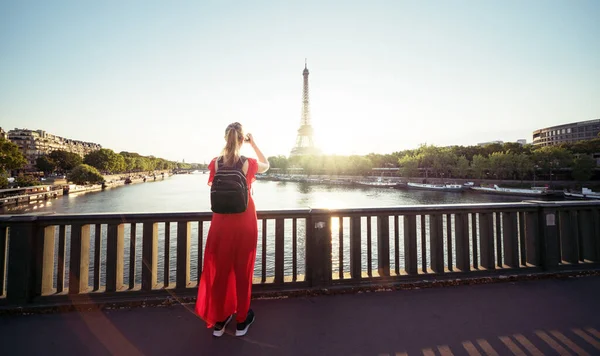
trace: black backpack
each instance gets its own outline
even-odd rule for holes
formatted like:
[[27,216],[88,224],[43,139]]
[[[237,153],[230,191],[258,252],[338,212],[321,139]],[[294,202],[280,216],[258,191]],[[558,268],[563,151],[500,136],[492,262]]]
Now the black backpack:
[[228,214],[241,213],[246,211],[248,203],[248,188],[245,174],[243,173],[242,168],[247,159],[242,155],[237,163],[232,167],[225,167],[223,157],[219,157],[217,161],[218,168],[213,179],[211,187],[211,209],[213,213]]

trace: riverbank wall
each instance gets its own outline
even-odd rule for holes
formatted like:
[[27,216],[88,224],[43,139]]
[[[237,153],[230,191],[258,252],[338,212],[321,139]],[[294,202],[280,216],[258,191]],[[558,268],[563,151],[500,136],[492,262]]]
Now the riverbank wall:
[[163,170],[151,172],[128,174],[104,175],[105,184],[81,185],[69,184],[66,179],[59,177],[45,180],[46,185],[42,186],[35,186],[38,188],[43,187],[47,187],[44,192],[34,193],[28,193],[24,195],[13,196],[0,199],[0,214],[8,214],[17,211],[22,211],[25,209],[35,209],[37,203],[43,203],[63,196],[84,194],[94,192],[100,192],[107,189],[133,184],[148,182],[160,181],[164,180],[173,175],[172,171]]
[[373,175],[365,176],[335,175],[307,175],[295,174],[291,175],[277,174],[268,174],[259,177],[258,179],[278,181],[329,181],[355,183],[356,182],[375,182],[380,179],[385,182],[400,183],[422,183],[437,184],[450,183],[461,184],[472,182],[476,186],[491,186],[496,185],[506,187],[522,188],[539,187],[549,187],[554,190],[565,190],[581,189],[581,187],[586,187],[596,191],[600,189],[600,181],[582,181],[546,180],[513,180],[491,179],[458,178],[446,177],[442,178],[436,177],[430,177],[426,178],[420,177],[377,176]]
[[110,175],[103,175],[106,183],[112,182],[127,181],[127,179],[131,179],[131,183],[138,183],[146,181],[153,181],[168,177],[173,175],[171,171],[167,170],[158,170],[156,171],[146,172],[142,172],[122,173]]

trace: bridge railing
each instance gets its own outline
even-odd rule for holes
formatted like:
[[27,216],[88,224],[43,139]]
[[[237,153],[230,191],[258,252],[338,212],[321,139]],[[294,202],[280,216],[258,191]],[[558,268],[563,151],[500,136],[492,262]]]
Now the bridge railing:
[[[528,202],[517,203],[436,205],[357,209],[259,211],[257,251],[254,285],[257,292],[288,292],[300,290],[352,287],[368,284],[384,285],[410,281],[517,273],[532,273],[555,270],[597,268],[600,260],[600,202]],[[141,213],[135,214],[21,215],[0,217],[0,305],[11,306],[72,304],[166,296],[194,296],[200,279],[207,234],[212,213]]]

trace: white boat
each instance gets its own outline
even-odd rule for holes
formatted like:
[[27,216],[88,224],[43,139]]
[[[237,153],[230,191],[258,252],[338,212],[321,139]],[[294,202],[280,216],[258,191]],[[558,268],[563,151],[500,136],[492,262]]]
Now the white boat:
[[433,190],[440,191],[463,191],[465,188],[465,186],[458,184],[447,184],[449,183],[441,184],[435,184],[415,183],[411,183],[407,183],[407,187],[410,189]]
[[389,182],[372,182],[360,181],[355,183],[358,184],[356,185],[373,187],[386,188],[393,188],[397,186],[397,183]]
[[354,182],[358,185],[363,186],[375,187],[384,188],[394,188],[399,184],[397,183],[388,181],[384,181],[380,178],[379,178],[375,181],[360,181]]
[[568,198],[585,199],[600,199],[600,192],[595,192],[588,188],[582,188],[581,192],[570,192],[564,191],[564,196]]
[[95,191],[102,190],[102,184],[84,185],[69,184],[67,185],[63,185],[63,194],[67,195],[68,194],[74,194],[78,193]]
[[502,188],[495,184],[494,187],[472,187],[469,189],[476,191],[476,192],[498,194],[510,195],[523,196],[542,196],[549,195],[548,189],[545,187],[532,187],[531,189],[513,188]]

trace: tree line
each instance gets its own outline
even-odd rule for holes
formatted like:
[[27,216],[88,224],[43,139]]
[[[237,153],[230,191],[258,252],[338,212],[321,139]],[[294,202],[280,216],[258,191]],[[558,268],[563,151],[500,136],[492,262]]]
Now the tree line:
[[[427,177],[484,179],[489,178],[523,180],[542,176],[550,177],[554,174],[567,171],[571,178],[580,181],[590,180],[597,166],[592,154],[600,152],[600,138],[575,143],[541,147],[515,143],[491,144],[484,146],[459,146],[439,147],[432,145],[422,145],[415,149],[399,151],[388,154],[376,154],[343,156],[336,155],[299,156],[289,158],[283,155],[268,157],[273,172],[291,173],[293,168],[301,168],[304,174],[313,175],[317,174],[365,176],[371,173],[373,168],[398,168],[401,176],[408,177]],[[59,150],[38,158],[36,164],[37,169],[46,173],[71,173],[72,178],[75,168],[85,164],[78,171],[82,177],[96,177],[102,174],[112,174],[146,172],[157,170],[190,169],[204,168],[204,165],[174,162],[163,159],[125,151],[117,153],[109,149],[101,149],[88,154],[83,158],[74,153]],[[8,172],[22,168],[27,162],[16,144],[0,137],[0,187],[8,186]],[[35,180],[25,176],[20,176],[16,178],[21,186],[35,184]]]
[[181,163],[170,161],[164,159],[151,156],[143,156],[136,153],[126,152],[115,153],[112,149],[104,148],[88,153],[82,159],[78,154],[61,150],[54,151],[46,155],[38,157],[36,163],[36,168],[45,173],[65,173],[70,171],[80,164],[86,164],[95,168],[99,171],[105,174],[115,174],[124,173],[145,172],[158,170],[187,169],[192,168],[192,164]]
[[343,156],[333,155],[303,156],[287,158],[283,156],[273,156],[268,158],[273,172],[291,173],[293,168],[302,168],[303,173],[310,175],[315,174],[338,175],[367,175],[375,168],[398,168],[401,176],[408,177],[469,178],[476,179],[511,179],[515,180],[534,179],[538,177],[550,177],[554,174],[568,172],[571,178],[580,181],[589,180],[593,175],[597,161],[592,157],[594,153],[600,152],[600,138],[575,143],[541,147],[528,144],[524,145],[517,143],[491,144],[483,146],[459,146],[439,147],[432,145],[422,145],[416,149],[400,151],[389,154],[369,154],[365,156]]
[[[98,183],[103,181],[102,174],[138,173],[160,170],[187,169],[196,169],[201,168],[205,165],[175,162],[152,156],[143,156],[137,153],[129,152],[124,152],[117,153],[110,149],[103,148],[89,153],[82,158],[78,154],[62,150],[53,151],[36,159],[35,168],[47,175],[55,173],[67,175],[68,179],[78,184],[91,183]],[[8,176],[11,171],[19,170],[26,166],[27,161],[17,145],[6,139],[0,137],[0,188],[5,188],[9,186]],[[19,174],[16,178],[16,185],[21,186],[29,186],[41,183],[30,175]]]

